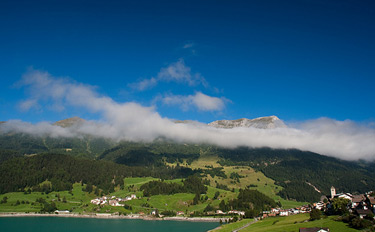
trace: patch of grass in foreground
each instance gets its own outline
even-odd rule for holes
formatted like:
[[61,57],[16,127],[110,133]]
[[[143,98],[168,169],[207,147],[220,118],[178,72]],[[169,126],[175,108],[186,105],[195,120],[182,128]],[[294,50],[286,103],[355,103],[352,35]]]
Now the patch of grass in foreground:
[[353,232],[358,230],[348,227],[346,223],[334,221],[337,216],[332,216],[322,219],[315,221],[307,221],[309,218],[309,214],[299,214],[295,215],[286,217],[271,217],[257,222],[240,231],[263,232],[269,231],[278,232],[286,232],[284,231],[298,232],[299,228],[318,227],[328,227],[331,232]]
[[244,219],[240,221],[239,222],[227,224],[223,224],[220,228],[212,230],[212,231],[219,232],[230,232],[243,226],[250,222],[251,222],[255,219]]

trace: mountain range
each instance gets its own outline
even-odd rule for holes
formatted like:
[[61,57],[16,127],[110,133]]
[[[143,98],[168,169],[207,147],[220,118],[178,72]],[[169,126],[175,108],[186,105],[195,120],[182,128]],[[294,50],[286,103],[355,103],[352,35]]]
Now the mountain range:
[[[313,201],[318,199],[321,194],[328,194],[331,186],[335,186],[340,191],[356,193],[361,193],[375,189],[375,163],[357,161],[353,162],[345,161],[311,152],[289,149],[253,148],[244,147],[232,148],[224,148],[208,144],[193,144],[179,143],[161,138],[150,143],[140,142],[115,141],[98,137],[88,136],[82,136],[78,138],[71,138],[40,136],[18,133],[2,133],[0,128],[0,168],[4,173],[11,172],[13,160],[19,157],[23,159],[38,154],[61,154],[62,160],[66,157],[84,157],[90,160],[104,160],[129,167],[152,168],[152,171],[156,167],[167,172],[169,165],[174,164],[184,165],[188,168],[183,172],[190,173],[201,172],[214,175],[222,175],[220,170],[214,167],[247,167],[255,169],[274,181],[282,189],[278,194],[286,199],[294,199],[300,201]],[[252,127],[260,129],[274,129],[287,127],[281,120],[275,116],[252,119],[224,120],[212,122],[207,125],[222,128]],[[55,122],[54,126],[69,127],[83,123],[84,119],[76,117]],[[203,161],[207,164],[200,170],[189,165],[194,162],[202,159],[211,161]],[[314,190],[319,189],[320,193]]]
[[[233,120],[219,120],[206,124],[209,126],[228,129],[242,127],[247,128],[254,127],[252,128],[265,129],[286,128],[285,123],[276,116],[268,116],[251,119],[244,118]],[[87,121],[79,117],[73,117],[58,121],[52,124],[55,125],[60,126],[64,128],[70,127],[74,125],[79,125]],[[175,120],[175,123],[179,123],[192,124],[196,123],[195,121],[187,120]]]

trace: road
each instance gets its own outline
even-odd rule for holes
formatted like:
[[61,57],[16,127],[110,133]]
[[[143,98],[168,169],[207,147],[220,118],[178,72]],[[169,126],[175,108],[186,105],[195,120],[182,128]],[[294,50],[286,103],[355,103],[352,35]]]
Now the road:
[[237,232],[251,225],[252,224],[256,223],[257,222],[257,218],[255,218],[254,221],[250,222],[243,226],[239,228],[232,231],[233,232]]

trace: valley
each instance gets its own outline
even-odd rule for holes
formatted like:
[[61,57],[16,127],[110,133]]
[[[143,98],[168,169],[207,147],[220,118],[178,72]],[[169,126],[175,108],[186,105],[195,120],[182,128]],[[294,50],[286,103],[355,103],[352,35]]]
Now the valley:
[[[35,136],[19,133],[2,133],[0,137],[0,189],[0,213],[43,213],[81,215],[115,215],[125,217],[136,217],[156,219],[160,217],[199,218],[209,218],[226,222],[235,222],[224,226],[222,229],[243,226],[247,219],[235,223],[239,219],[258,217],[272,209],[291,212],[310,212],[312,203],[319,202],[321,196],[330,194],[330,187],[334,185],[341,192],[348,192],[356,194],[372,191],[375,185],[373,163],[345,161],[310,152],[293,149],[251,148],[246,147],[226,148],[203,143],[197,144],[179,143],[161,138],[150,143],[142,142],[117,141],[86,135],[79,138],[55,138],[47,136]],[[70,127],[73,120],[69,120],[56,126]],[[262,221],[243,229],[243,231],[263,225]],[[298,213],[292,217],[301,218],[309,215],[300,216]],[[190,186],[201,186],[199,191]],[[281,224],[289,227],[288,220]],[[330,224],[332,218],[326,222],[320,222]],[[231,128],[238,124],[228,126]]]

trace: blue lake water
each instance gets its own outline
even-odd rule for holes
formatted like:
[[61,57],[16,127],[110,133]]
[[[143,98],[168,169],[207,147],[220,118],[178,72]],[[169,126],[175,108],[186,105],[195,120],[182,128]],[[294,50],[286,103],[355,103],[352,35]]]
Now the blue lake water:
[[70,218],[48,217],[4,217],[0,219],[0,231],[3,232],[48,232],[106,232],[122,231],[127,232],[170,232],[174,231],[183,232],[201,232],[209,230],[219,226],[219,223],[215,222],[203,222],[169,221],[148,221],[137,219],[103,219],[81,218]]

